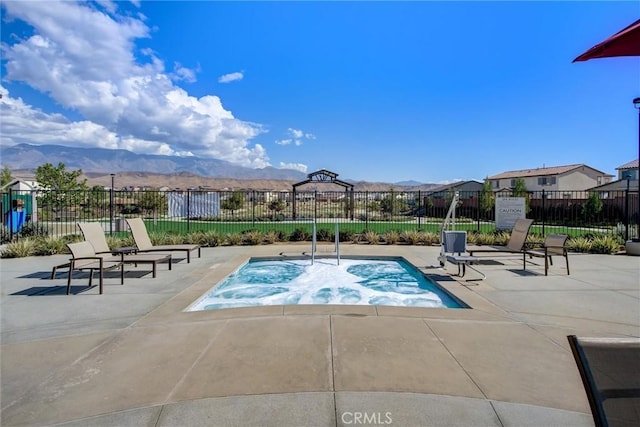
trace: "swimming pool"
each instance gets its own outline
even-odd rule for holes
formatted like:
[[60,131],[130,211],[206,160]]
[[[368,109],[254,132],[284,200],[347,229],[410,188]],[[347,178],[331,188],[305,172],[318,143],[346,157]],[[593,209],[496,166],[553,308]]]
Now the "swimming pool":
[[341,258],[339,262],[334,258],[318,258],[312,263],[310,259],[277,259],[253,258],[194,302],[186,311],[212,310],[226,308],[273,305],[308,304],[343,304],[426,307],[467,308],[465,304],[458,300],[434,282],[425,277],[420,271],[401,257],[378,257],[374,259]]

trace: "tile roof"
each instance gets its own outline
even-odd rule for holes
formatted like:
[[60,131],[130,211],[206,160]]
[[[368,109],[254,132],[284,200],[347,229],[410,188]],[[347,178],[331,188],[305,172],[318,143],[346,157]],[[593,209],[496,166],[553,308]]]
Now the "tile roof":
[[638,168],[639,163],[639,159],[635,159],[616,168],[616,170],[629,169],[633,169]]
[[581,167],[586,167],[592,169],[605,175],[610,176],[596,169],[590,167],[584,164],[576,164],[572,165],[568,165],[542,168],[509,171],[488,177],[488,179],[501,179],[525,177],[530,177],[562,174]]

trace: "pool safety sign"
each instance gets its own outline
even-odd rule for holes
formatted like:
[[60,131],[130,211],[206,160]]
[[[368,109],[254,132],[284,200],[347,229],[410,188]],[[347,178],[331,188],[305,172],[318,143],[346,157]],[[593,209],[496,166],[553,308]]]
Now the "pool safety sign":
[[495,210],[496,228],[502,230],[511,230],[517,220],[526,218],[525,201],[525,197],[497,197],[495,203]]

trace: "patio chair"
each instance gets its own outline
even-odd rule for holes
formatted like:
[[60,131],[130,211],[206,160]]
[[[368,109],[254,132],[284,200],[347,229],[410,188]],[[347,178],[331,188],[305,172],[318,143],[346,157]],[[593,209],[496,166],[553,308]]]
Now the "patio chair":
[[171,253],[143,254],[139,254],[137,247],[124,247],[111,249],[108,244],[104,231],[100,223],[96,222],[86,222],[77,224],[81,231],[85,240],[91,243],[97,255],[107,254],[120,255],[122,263],[135,264],[152,264],[152,277],[156,278],[157,264],[163,262],[167,262],[169,271],[172,267],[172,260]]
[[467,247],[467,250],[472,257],[477,253],[506,254],[522,254],[523,258],[523,269],[526,269],[526,256],[525,245],[528,234],[534,220],[525,218],[516,220],[509,239],[506,246],[471,246]]
[[583,338],[570,335],[567,337],[585,389],[596,427],[633,426],[640,426],[640,338]]
[[124,271],[123,264],[119,257],[112,257],[108,258],[96,254],[92,244],[86,241],[75,243],[69,243],[67,246],[71,252],[72,256],[69,262],[69,268],[67,284],[67,296],[70,292],[72,276],[74,270],[89,270],[89,287],[92,287],[93,271],[99,270],[99,293],[103,295],[103,290],[104,272],[116,268],[120,267],[120,281],[122,286],[124,283]]
[[198,252],[198,257],[201,257],[201,249],[200,245],[194,244],[155,245],[153,245],[150,238],[143,220],[140,218],[128,218],[126,219],[138,250],[138,252],[149,252],[162,251],[167,252],[180,251],[186,253],[187,261],[189,264],[191,252],[197,250]]
[[556,255],[563,256],[566,261],[567,276],[570,274],[569,267],[568,254],[566,246],[566,242],[568,238],[568,235],[556,234],[549,234],[545,240],[542,249],[537,249],[527,250],[525,253],[531,257],[543,257],[545,260],[545,276],[549,275],[548,274],[549,265],[553,265],[552,255]]
[[448,231],[446,230],[442,232],[442,251],[441,256],[443,256],[444,260],[456,265],[458,268],[458,277],[464,277],[465,275],[467,266],[482,276],[480,279],[471,279],[467,281],[483,280],[487,277],[471,265],[478,263],[479,259],[466,253],[466,243],[467,235],[466,231]]

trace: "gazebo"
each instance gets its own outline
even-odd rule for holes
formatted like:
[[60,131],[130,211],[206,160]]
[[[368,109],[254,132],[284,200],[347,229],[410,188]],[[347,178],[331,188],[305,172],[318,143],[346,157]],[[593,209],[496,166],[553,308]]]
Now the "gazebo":
[[293,190],[292,211],[293,219],[297,219],[296,204],[298,187],[308,184],[314,183],[317,184],[336,184],[345,188],[346,197],[345,214],[346,218],[354,219],[354,196],[353,189],[354,185],[344,181],[337,179],[338,174],[324,169],[322,169],[307,175],[307,179],[293,184]]

